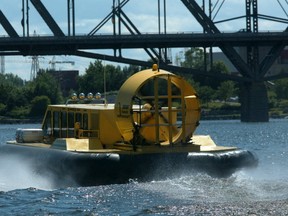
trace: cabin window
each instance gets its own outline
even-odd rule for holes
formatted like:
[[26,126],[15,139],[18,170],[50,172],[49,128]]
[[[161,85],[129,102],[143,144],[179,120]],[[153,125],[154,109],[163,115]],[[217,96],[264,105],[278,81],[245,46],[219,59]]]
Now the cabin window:
[[84,127],[82,125],[82,114],[80,113],[76,113],[75,119],[77,120],[74,122],[79,122],[80,124],[80,128]]
[[88,130],[88,115],[89,114],[85,113],[83,115],[83,128],[84,130]]
[[68,112],[68,137],[74,137],[74,122],[75,124],[74,117],[74,113],[72,112]]
[[64,111],[62,111],[61,114],[61,137],[63,138],[67,137],[67,113]]
[[99,113],[97,112],[95,113],[91,113],[91,117],[90,128],[92,131],[91,137],[95,137],[99,138]]
[[94,130],[99,130],[99,113],[91,113],[91,128]]
[[53,112],[53,136],[56,138],[60,137],[59,136],[59,129],[60,131],[59,126],[59,112],[55,111],[57,112]]

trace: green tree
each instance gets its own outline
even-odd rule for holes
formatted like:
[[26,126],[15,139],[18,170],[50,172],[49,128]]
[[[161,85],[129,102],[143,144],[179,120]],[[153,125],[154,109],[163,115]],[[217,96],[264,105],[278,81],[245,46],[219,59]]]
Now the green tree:
[[275,82],[275,87],[274,87],[276,95],[277,95],[277,99],[288,99],[288,78],[283,78],[285,79],[280,79],[275,81],[274,84]]
[[39,96],[47,96],[50,100],[52,104],[58,104],[63,103],[63,99],[61,90],[59,84],[55,78],[47,71],[41,71],[37,76],[35,80],[33,80],[30,84],[30,88],[29,90],[31,94],[29,94],[29,100],[31,101],[34,97]]
[[[130,74],[130,70],[134,67],[129,68],[127,67],[123,71],[120,66],[114,67],[116,66],[109,64],[105,65],[104,66],[100,60],[96,60],[94,63],[90,63],[89,67],[86,69],[85,74],[81,76],[78,78],[79,90],[81,92],[85,92],[86,94],[90,92],[94,93],[99,92],[104,92],[104,81],[106,85],[106,91],[117,91]],[[104,79],[104,74],[105,76],[105,82]]]
[[184,62],[181,63],[181,66],[184,67],[198,69],[204,69],[204,53],[203,49],[199,48],[189,48],[184,54]]
[[216,73],[220,74],[220,73],[224,74],[228,74],[230,73],[227,67],[224,63],[225,62],[219,61],[215,61],[214,63],[213,61],[213,66],[211,70],[212,73]]
[[1,102],[0,109],[0,114],[6,116],[16,117],[23,116],[28,113],[26,107],[27,109],[28,104],[24,89],[25,89],[24,81],[22,79],[15,75],[11,74],[0,74],[0,104]]
[[127,78],[127,77],[123,72],[120,66],[114,67],[116,66],[110,65],[109,64],[105,66],[106,76],[106,90],[109,91],[115,91],[119,90],[119,89],[123,83]]
[[43,95],[41,96],[36,96],[31,102],[31,106],[30,115],[33,116],[42,116],[44,115],[48,105],[51,104],[49,97]]
[[226,102],[230,97],[234,96],[236,90],[235,85],[233,81],[224,81],[224,83],[223,81],[219,87],[218,87],[216,95],[217,95],[218,99],[222,100]]
[[97,60],[93,63],[90,62],[90,63],[87,69],[86,70],[84,75],[80,76],[79,75],[78,81],[79,87],[79,91],[82,92],[88,93],[89,92],[95,93],[98,92],[102,92],[104,88],[103,82],[104,78],[104,68],[101,61],[99,60]]
[[277,104],[277,96],[275,92],[270,90],[268,90],[267,95],[268,95],[269,107],[270,108],[274,108]]
[[[219,74],[229,74],[228,68],[226,66],[223,61],[215,61],[214,63],[213,61],[213,66],[208,72],[208,76],[206,72],[206,74],[197,74],[191,75],[183,74],[184,77],[189,80],[191,78],[200,83],[201,86],[209,86],[216,90],[220,85],[223,80],[223,77],[221,80],[221,76],[216,75]],[[184,61],[179,64],[183,67],[197,69],[204,71],[205,69],[205,58],[207,59],[206,63],[208,64],[209,63],[207,57],[208,56],[205,56],[204,50],[200,48],[189,48],[184,54]]]
[[200,99],[202,103],[207,103],[212,100],[215,96],[214,97],[215,93],[215,89],[214,91],[211,87],[207,86],[203,86],[199,88],[198,94]]
[[133,65],[128,65],[130,66],[125,66],[122,68],[123,74],[127,77],[131,76],[133,74],[138,72],[142,70],[143,69],[139,66]]
[[4,74],[0,74],[0,83],[4,83],[8,85],[12,85],[15,86],[20,87],[24,86],[24,81],[19,77],[18,76],[11,73],[6,73]]

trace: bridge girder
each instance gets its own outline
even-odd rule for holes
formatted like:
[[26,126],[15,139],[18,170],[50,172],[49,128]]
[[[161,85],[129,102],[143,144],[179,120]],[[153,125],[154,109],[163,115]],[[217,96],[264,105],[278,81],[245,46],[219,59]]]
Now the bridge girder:
[[[219,47],[240,73],[248,80],[263,80],[268,70],[284,48],[288,43],[287,31],[281,32],[258,32],[258,0],[246,0],[246,32],[222,33],[216,26],[211,17],[211,14],[207,15],[204,8],[205,0],[203,0],[202,7],[194,0],[180,0],[203,28],[204,33],[186,33],[170,34],[166,32],[166,0],[162,0],[164,5],[164,22],[165,26],[164,30],[165,34],[160,34],[160,17],[158,17],[159,21],[159,34],[142,34],[124,12],[122,9],[130,0],[113,0],[113,6],[111,12],[94,28],[85,36],[79,36],[75,35],[75,0],[67,0],[68,22],[68,35],[65,35],[52,16],[43,4],[41,0],[30,0],[33,5],[55,36],[44,36],[30,37],[27,31],[27,35],[19,36],[1,10],[0,13],[0,22],[9,35],[9,38],[0,38],[0,47],[1,55],[47,55],[68,54],[73,55],[79,50],[83,50],[87,51],[103,49],[114,49],[114,55],[113,59],[119,61],[123,60],[121,53],[121,49],[127,49],[144,48],[150,58],[168,64],[167,58],[162,58],[161,53],[161,49],[173,48],[196,47]],[[112,35],[97,35],[97,33],[110,19],[114,20],[118,16],[118,33],[116,30],[116,25],[114,24]],[[22,27],[29,29],[29,9],[28,0],[22,0],[23,4],[23,20]],[[271,46],[270,51],[260,63],[257,49],[261,46]],[[247,47],[247,61],[243,60],[239,54],[234,47]],[[127,29],[130,35],[123,34],[120,27],[121,23]],[[158,16],[160,16],[160,4],[161,0],[158,0]],[[71,24],[73,28],[73,34],[71,35],[70,29]],[[25,7],[26,9],[26,27],[24,21],[25,17]],[[288,23],[287,18],[280,21]],[[116,50],[119,50],[119,56],[116,55]],[[211,6],[211,0],[206,0]],[[72,10],[72,24],[70,20]],[[272,20],[277,18],[269,17]]]
[[[76,36],[70,37],[66,36],[62,37],[47,36],[25,37],[0,37],[0,51],[5,52],[10,52],[21,51],[25,54],[32,52],[39,52],[44,55],[53,51],[57,52],[62,51],[62,52],[80,49],[84,49],[88,50],[95,49],[115,49],[152,48],[162,48],[169,47],[173,48],[192,47],[207,47],[211,46],[216,47],[221,47],[227,43],[231,48],[236,47],[245,47],[248,45],[267,46],[282,47],[288,44],[288,31],[282,32],[267,32],[255,34],[253,33],[223,33],[213,34],[189,33],[183,34],[179,33],[173,34],[136,34],[130,35],[126,34],[118,35],[107,35],[85,36]],[[52,50],[47,50],[51,45],[54,49]]]
[[[250,100],[244,100],[244,119],[252,119],[253,112],[258,112],[257,109],[250,108],[253,100],[259,96],[262,95],[265,100],[257,104],[266,104],[266,100],[260,92],[265,90],[263,83],[265,81],[279,78],[287,76],[288,74],[283,74],[270,76],[266,76],[266,73],[288,43],[288,27],[284,31],[272,32],[259,32],[258,20],[259,18],[288,24],[288,19],[264,15],[258,13],[258,0],[245,0],[246,15],[215,22],[212,17],[212,9],[211,11],[212,0],[202,0],[202,6],[195,0],[180,0],[183,4],[203,28],[203,33],[198,33],[184,32],[173,34],[166,31],[166,0],[158,0],[158,33],[142,33],[137,27],[129,18],[123,10],[124,6],[131,0],[113,0],[112,10],[100,23],[87,34],[83,36],[75,34],[75,0],[67,0],[68,28],[68,34],[66,36],[53,17],[46,8],[41,0],[30,0],[36,10],[43,19],[53,34],[53,36],[41,36],[33,37],[29,35],[29,0],[22,0],[22,11],[23,17],[22,22],[23,32],[23,36],[20,36],[0,9],[0,22],[9,37],[0,37],[0,55],[72,55],[113,61],[118,62],[148,66],[149,62],[122,57],[122,49],[134,49],[143,48],[151,59],[160,63],[162,68],[169,70],[215,77],[222,79],[228,79],[245,83],[247,91],[243,94]],[[167,55],[167,48],[189,48],[192,47],[201,47],[205,48],[219,47],[226,56],[241,74],[241,76],[218,74],[217,75],[189,68],[183,68],[171,65]],[[246,32],[223,33],[216,25],[222,22],[234,20],[240,18],[246,18]],[[109,20],[113,20],[113,32],[109,35],[98,34],[98,32]],[[259,55],[259,47],[270,47],[270,49],[264,58],[260,60]],[[262,114],[259,115],[251,121],[267,119],[267,105],[265,109],[261,109]],[[95,53],[95,50],[102,50],[109,49],[114,50],[114,55],[106,55]],[[242,58],[235,47],[245,47],[247,59]],[[205,9],[205,2],[209,2],[209,14]],[[122,27],[125,27],[129,34],[122,34]],[[114,21],[118,17],[118,24]],[[163,14],[161,17],[161,11],[163,8]],[[165,23],[161,27],[161,21]],[[164,28],[162,33],[160,27]],[[216,5],[220,2],[217,0]]]

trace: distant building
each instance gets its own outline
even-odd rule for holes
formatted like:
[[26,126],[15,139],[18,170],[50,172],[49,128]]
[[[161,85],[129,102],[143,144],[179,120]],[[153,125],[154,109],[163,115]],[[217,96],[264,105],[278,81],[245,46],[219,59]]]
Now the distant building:
[[273,74],[284,73],[288,73],[288,49],[284,49],[286,50],[283,50],[279,57],[277,58],[272,67],[268,72],[268,74]]
[[[273,75],[281,73],[288,73],[288,49],[284,49],[280,55],[275,61],[267,73],[269,75]],[[231,73],[238,73],[237,69],[234,66],[230,61],[225,55],[224,53],[220,52],[214,52],[213,55],[213,61],[223,61],[226,66]],[[270,49],[269,47],[262,47],[264,48],[260,48],[259,52],[260,56],[259,57],[260,61],[267,55]],[[247,61],[246,48],[240,48],[239,47],[238,52],[245,62]]]
[[79,75],[79,71],[77,70],[61,70],[59,71],[51,71],[49,72],[59,83],[64,97],[70,96],[69,95],[70,90],[74,90],[77,89],[77,78]]

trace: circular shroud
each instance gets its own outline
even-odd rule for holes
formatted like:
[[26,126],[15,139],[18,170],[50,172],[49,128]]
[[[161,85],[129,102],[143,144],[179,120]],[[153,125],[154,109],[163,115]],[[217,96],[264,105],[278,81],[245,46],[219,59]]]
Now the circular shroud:
[[198,124],[200,116],[200,109],[199,100],[195,91],[191,85],[181,77],[169,72],[162,70],[157,70],[147,69],[139,72],[131,76],[122,86],[119,91],[115,104],[116,123],[124,141],[129,142],[136,136],[140,136],[147,143],[152,143],[164,145],[186,142],[192,135]]

